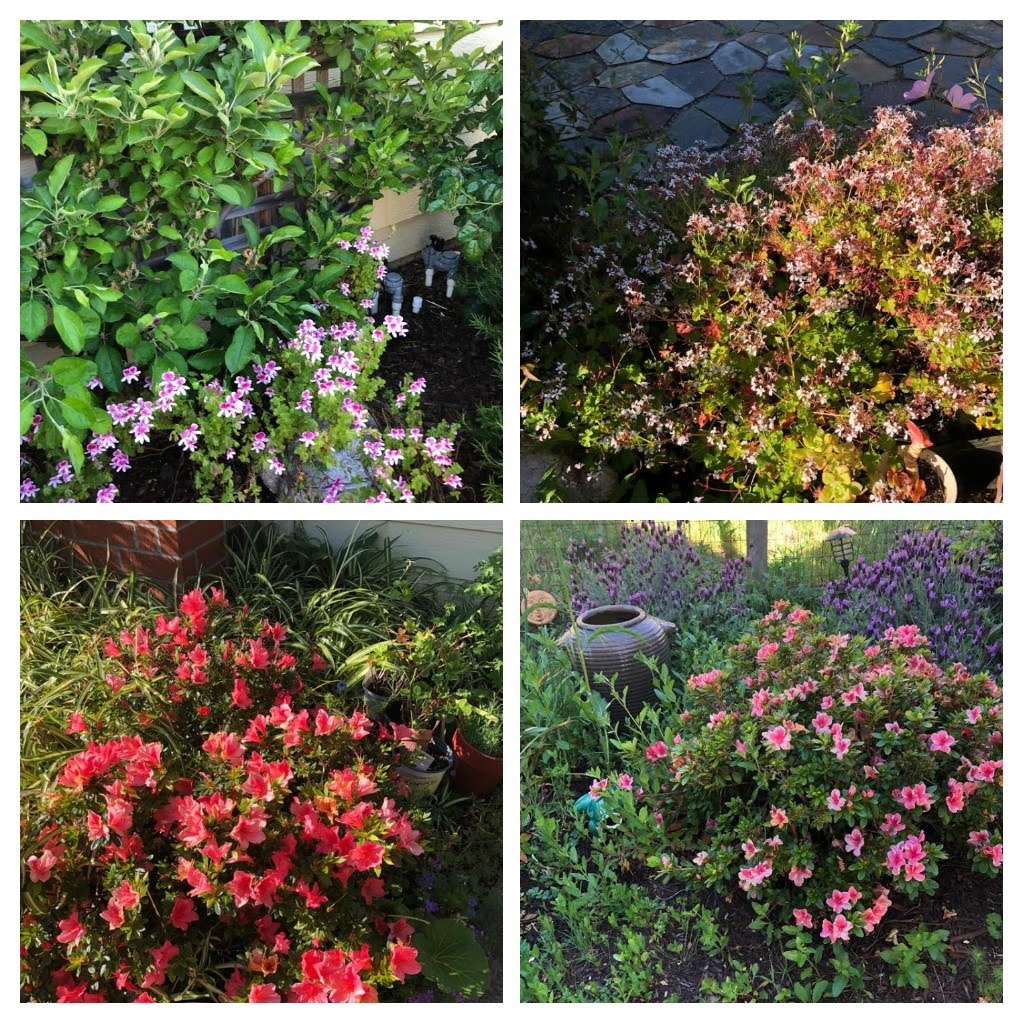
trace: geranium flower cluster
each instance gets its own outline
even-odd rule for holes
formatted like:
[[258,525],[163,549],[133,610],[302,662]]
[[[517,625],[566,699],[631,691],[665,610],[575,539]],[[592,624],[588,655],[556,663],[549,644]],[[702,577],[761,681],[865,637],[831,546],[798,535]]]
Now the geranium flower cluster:
[[730,652],[730,664],[689,679],[685,709],[672,724],[673,737],[653,737],[646,751],[648,800],[658,812],[658,844],[669,848],[650,856],[650,864],[724,891],[738,889],[750,895],[759,914],[779,914],[790,929],[811,929],[831,945],[872,932],[894,901],[936,891],[940,860],[954,855],[982,873],[996,873],[1001,864],[1002,693],[991,676],[970,674],[961,663],[942,668],[932,655],[926,636],[912,623],[890,628],[873,643],[861,637],[823,633],[820,619],[781,600]]
[[850,568],[850,579],[833,581],[825,587],[821,605],[843,629],[877,638],[886,630],[912,618],[928,634],[933,652],[942,662],[961,661],[972,671],[1001,671],[1002,655],[1001,617],[1003,576],[1000,552],[987,543],[973,544],[960,550],[947,532],[936,530],[909,531],[896,539],[882,557],[872,561],[859,557]]
[[27,890],[22,922],[23,998],[35,1001],[172,1001],[199,982],[206,998],[252,1002],[366,1002],[421,971],[399,870],[423,851],[415,818],[398,803],[406,789],[393,769],[400,751],[391,727],[374,724],[358,710],[351,714],[303,703],[299,657],[284,648],[285,628],[264,621],[252,637],[237,634],[248,615],[231,616],[223,594],[194,592],[184,598],[176,615],[107,639],[104,650],[111,666],[104,683],[114,697],[110,718],[134,723],[134,730],[118,731],[116,724],[74,713],[66,730],[83,744],[59,769],[44,821],[24,835]]
[[[20,501],[43,499],[113,501],[119,491],[111,478],[131,470],[131,458],[151,442],[153,431],[166,431],[191,458],[196,474],[196,489],[202,497],[229,501],[258,495],[260,473],[280,477],[288,471],[310,472],[330,466],[335,452],[351,449],[364,464],[367,477],[335,478],[324,494],[324,501],[409,501],[437,498],[461,488],[460,468],[453,461],[455,431],[446,422],[426,430],[417,400],[427,387],[425,378],[410,379],[387,406],[390,434],[377,428],[368,408],[383,383],[375,373],[388,341],[409,333],[403,317],[387,314],[380,325],[368,313],[370,300],[350,304],[353,318],[323,328],[307,318],[297,326],[294,337],[279,342],[268,354],[233,376],[206,376],[191,383],[171,369],[155,383],[132,366],[124,372],[123,382],[142,386],[141,395],[106,403],[112,430],[93,435],[85,447],[89,472],[76,476],[65,461],[43,488],[29,475],[20,482]],[[376,241],[366,227],[355,242],[342,245],[378,269],[374,280],[386,273],[387,246]],[[363,438],[404,441],[402,445],[391,444],[389,460],[372,455]],[[22,467],[30,463],[24,451],[37,427],[22,439]],[[352,272],[354,282],[366,280],[365,267],[358,264]]]
[[[649,170],[602,199],[615,213],[601,220],[586,209],[568,214],[565,271],[544,292],[547,306],[533,319],[545,326],[525,341],[523,359],[532,369],[523,391],[524,431],[541,439],[565,430],[596,458],[629,454],[648,471],[687,466],[697,487],[749,500],[902,500],[900,446],[908,443],[915,425],[943,426],[959,415],[986,429],[1001,423],[1002,253],[1002,118],[980,110],[968,125],[918,132],[909,109],[878,109],[872,128],[848,141],[813,121],[797,132],[786,121],[741,130],[735,143],[718,154],[666,147]],[[774,179],[765,176],[764,167],[787,169]]]

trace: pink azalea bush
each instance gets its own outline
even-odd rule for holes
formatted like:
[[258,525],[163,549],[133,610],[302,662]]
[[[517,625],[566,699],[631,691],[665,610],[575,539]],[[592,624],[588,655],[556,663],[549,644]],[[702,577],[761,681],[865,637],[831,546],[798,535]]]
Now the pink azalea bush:
[[324,664],[290,649],[284,627],[231,611],[222,592],[187,594],[176,614],[106,639],[108,711],[95,719],[74,712],[66,731],[81,746],[59,765],[40,820],[23,823],[22,999],[59,1002],[172,1001],[187,993],[221,1001],[363,1002],[421,972],[415,941],[417,909],[409,904],[402,869],[422,853],[418,814],[402,805],[407,792],[395,769],[404,728],[375,725],[363,713],[332,710],[306,696],[306,680]]
[[961,664],[940,667],[931,655],[927,640],[913,624],[888,629],[878,644],[855,636],[825,634],[816,616],[782,601],[730,650],[730,664],[688,680],[685,708],[666,736],[649,736],[644,816],[629,812],[634,828],[653,825],[662,849],[649,862],[669,876],[751,899],[756,915],[801,944],[809,937],[831,946],[855,940],[878,929],[891,905],[936,892],[941,861],[951,857],[983,874],[996,875],[1002,864],[1002,692],[992,677],[969,674]]

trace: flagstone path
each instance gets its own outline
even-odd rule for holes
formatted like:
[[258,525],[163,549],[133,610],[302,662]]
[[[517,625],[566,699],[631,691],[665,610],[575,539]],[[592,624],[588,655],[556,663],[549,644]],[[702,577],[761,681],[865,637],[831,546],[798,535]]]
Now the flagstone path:
[[[685,148],[700,139],[713,149],[725,143],[741,122],[773,120],[794,98],[783,63],[791,54],[788,35],[796,30],[805,42],[803,61],[834,46],[837,22],[783,21],[540,21],[520,23],[524,57],[535,64],[543,94],[551,98],[546,119],[560,127],[562,139],[572,145],[617,134],[655,134]],[[861,23],[863,36],[844,69],[866,111],[882,105],[898,105],[932,52],[943,59],[943,87],[966,81],[975,63],[987,84],[989,106],[1002,109],[1002,24],[994,21],[935,21],[881,21]]]

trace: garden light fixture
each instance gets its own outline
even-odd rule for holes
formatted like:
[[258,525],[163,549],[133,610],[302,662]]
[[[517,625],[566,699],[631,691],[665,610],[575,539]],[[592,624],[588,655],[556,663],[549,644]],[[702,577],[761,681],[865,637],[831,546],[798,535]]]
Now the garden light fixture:
[[855,531],[846,525],[829,533],[825,539],[830,545],[834,561],[842,567],[846,578],[849,579],[849,568],[852,561],[854,544],[853,539],[856,535]]

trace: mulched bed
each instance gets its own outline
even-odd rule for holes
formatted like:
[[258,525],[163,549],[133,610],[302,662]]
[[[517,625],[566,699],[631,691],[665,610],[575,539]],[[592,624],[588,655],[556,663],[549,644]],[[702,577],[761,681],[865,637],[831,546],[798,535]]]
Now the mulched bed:
[[[437,273],[431,290],[423,285],[422,268],[418,262],[401,268],[407,280],[402,311],[409,325],[409,335],[390,341],[378,371],[385,382],[384,394],[400,388],[406,374],[427,377],[427,386],[420,403],[428,425],[445,419],[450,423],[463,415],[470,416],[479,405],[501,403],[501,383],[492,359],[490,343],[461,319],[458,280],[452,300],[445,299],[445,275]],[[132,459],[132,471],[114,479],[118,487],[118,502],[196,502],[198,498],[193,483],[193,474],[189,457],[165,433],[154,432],[150,446]],[[465,431],[460,436],[456,458],[463,468],[463,501],[481,501],[485,472]],[[411,314],[411,298],[418,294],[425,299],[420,314]],[[260,483],[260,501],[276,502],[275,496]],[[374,402],[374,413],[378,422],[384,423],[381,407]]]
[[[976,977],[968,959],[971,949],[983,949],[988,963],[1002,963],[1002,942],[991,938],[985,924],[988,913],[1003,914],[1001,881],[966,871],[958,876],[947,870],[936,895],[911,905],[897,897],[878,932],[846,946],[852,963],[864,971],[865,992],[845,992],[838,1002],[913,1002],[917,1003],[978,1002],[980,996]],[[728,956],[743,964],[759,963],[759,978],[790,976],[800,980],[777,948],[766,945],[760,935],[749,927],[753,917],[748,901],[738,893],[728,899],[706,891],[690,892],[656,878],[652,870],[642,865],[619,873],[622,881],[644,890],[653,900],[666,905],[679,902],[714,910],[719,928],[728,934]],[[927,962],[928,989],[897,988],[889,982],[888,966],[876,956],[895,936],[916,927],[920,922],[932,929],[945,928],[950,934],[946,965]],[[705,977],[721,982],[732,973],[727,962],[708,955],[690,933],[678,935],[691,954],[683,960],[664,959],[664,985],[649,994],[649,1001],[702,1002],[701,983]],[[530,941],[532,931],[529,922],[548,913],[545,904],[522,898],[523,940]],[[594,963],[568,961],[570,988],[581,987],[594,976]],[[568,928],[555,919],[555,931],[567,956],[574,949]],[[599,929],[613,941],[621,934],[613,926],[603,921]],[[521,893],[537,884],[525,870],[521,872]],[[822,979],[831,977],[827,961],[823,961]],[[667,934],[662,941],[667,944],[677,937]],[[581,856],[589,844],[580,842]]]

